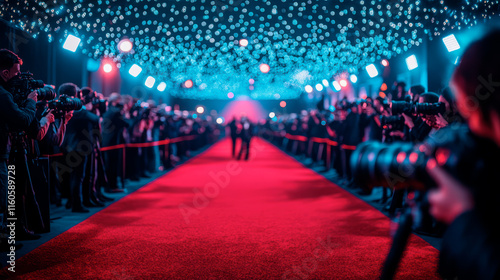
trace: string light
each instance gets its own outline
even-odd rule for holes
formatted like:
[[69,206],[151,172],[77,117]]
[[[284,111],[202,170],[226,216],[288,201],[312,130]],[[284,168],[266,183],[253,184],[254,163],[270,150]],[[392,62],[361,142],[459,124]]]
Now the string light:
[[[248,93],[247,81],[251,76],[256,81],[252,96],[261,99],[274,99],[275,93],[286,99],[299,97],[307,84],[344,72],[356,73],[365,66],[385,58],[389,59],[423,43],[425,38],[440,37],[498,17],[499,1],[469,0],[456,4],[451,1],[439,1],[403,0],[383,2],[374,0],[325,2],[299,1],[260,1],[242,0],[234,1],[192,0],[188,6],[179,1],[169,1],[162,3],[140,0],[104,0],[92,1],[69,0],[65,1],[6,1],[0,8],[0,16],[11,25],[20,29],[34,38],[57,40],[62,44],[70,34],[82,40],[79,45],[82,53],[97,61],[106,56],[115,59],[115,63],[129,67],[133,64],[141,65],[145,72],[165,81],[166,87],[173,96],[192,98],[222,98],[220,92]],[[205,83],[206,87],[188,91],[180,89],[178,85],[190,77],[196,77],[196,84]],[[125,37],[133,41],[133,51],[127,54],[120,52],[118,45]],[[264,63],[274,70],[266,74],[259,67]]]

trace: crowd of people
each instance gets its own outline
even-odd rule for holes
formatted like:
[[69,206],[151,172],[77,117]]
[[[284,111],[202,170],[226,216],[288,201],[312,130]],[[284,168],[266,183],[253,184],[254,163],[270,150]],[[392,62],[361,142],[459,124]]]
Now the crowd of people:
[[[180,161],[189,157],[191,152],[216,141],[224,132],[223,126],[216,123],[216,117],[209,114],[198,116],[192,112],[179,110],[177,106],[171,107],[164,104],[157,104],[152,100],[139,100],[128,95],[113,93],[107,98],[88,87],[80,88],[72,83],[61,84],[57,89],[45,88],[43,92],[34,90],[23,99],[17,101],[12,93],[12,81],[19,76],[22,60],[10,50],[0,50],[0,99],[2,119],[0,134],[1,218],[2,246],[7,245],[5,234],[11,231],[5,227],[7,217],[12,215],[18,220],[15,230],[16,240],[40,239],[40,234],[50,231],[50,218],[46,216],[50,209],[46,206],[52,204],[62,208],[62,201],[66,199],[65,207],[73,212],[87,213],[90,207],[102,207],[114,199],[106,193],[124,192],[126,182],[151,177],[153,173],[173,167]],[[15,168],[15,196],[8,192],[14,181],[8,172]],[[7,203],[15,204],[15,211],[11,212]],[[15,197],[15,203],[7,201]],[[52,90],[53,96],[47,99]]]
[[[495,31],[471,45],[464,54],[450,81],[450,87],[431,92],[420,85],[413,85],[407,91],[405,83],[396,83],[392,92],[385,98],[380,97],[360,99],[353,101],[342,99],[329,111],[319,105],[317,110],[304,111],[300,114],[284,114],[268,120],[260,126],[260,135],[293,153],[309,157],[315,162],[332,165],[349,186],[363,195],[365,191],[357,182],[351,171],[353,159],[352,155],[357,146],[367,141],[390,143],[413,143],[423,154],[428,153],[428,142],[443,145],[425,165],[424,169],[432,179],[432,183],[425,182],[423,177],[417,179],[426,183],[424,190],[394,188],[388,197],[384,189],[382,200],[387,203],[384,210],[393,216],[407,206],[416,207],[416,211],[409,212],[418,219],[412,229],[421,234],[443,237],[440,255],[439,272],[446,279],[498,279],[500,275],[500,246],[498,239],[499,233],[494,221],[499,213],[496,200],[499,196],[497,170],[500,151],[500,129],[499,56],[500,31]],[[396,152],[388,162],[402,167],[407,154],[400,159]],[[379,160],[373,154],[366,157],[369,161]],[[331,156],[327,156],[326,145],[331,145]],[[408,161],[418,165],[418,158],[411,159],[411,153]],[[365,173],[357,175],[368,177],[373,174]],[[327,139],[333,141],[329,143],[316,139]]]

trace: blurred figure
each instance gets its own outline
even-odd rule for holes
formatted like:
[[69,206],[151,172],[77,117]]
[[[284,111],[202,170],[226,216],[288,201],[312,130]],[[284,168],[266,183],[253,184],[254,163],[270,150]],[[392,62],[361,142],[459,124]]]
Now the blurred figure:
[[240,160],[243,154],[244,152],[245,154],[245,160],[249,160],[250,144],[251,138],[253,137],[254,131],[254,125],[251,123],[247,117],[242,117],[241,120],[241,131],[239,132],[239,136],[241,139],[241,147],[237,159]]
[[[107,147],[125,143],[125,140],[123,136],[124,129],[129,127],[129,123],[124,118],[121,112],[123,108],[122,99],[120,94],[115,92],[111,94],[108,100],[108,109],[103,115],[103,121],[102,146]],[[112,192],[121,191],[118,187],[118,179],[119,171],[122,166],[122,162],[120,160],[121,154],[119,149],[113,149],[103,153],[104,155],[108,181],[109,185],[107,191]]]
[[238,137],[238,126],[236,121],[236,117],[233,117],[232,121],[228,124],[228,126],[230,130],[230,135],[232,143],[232,156],[234,159],[235,155],[236,145]]

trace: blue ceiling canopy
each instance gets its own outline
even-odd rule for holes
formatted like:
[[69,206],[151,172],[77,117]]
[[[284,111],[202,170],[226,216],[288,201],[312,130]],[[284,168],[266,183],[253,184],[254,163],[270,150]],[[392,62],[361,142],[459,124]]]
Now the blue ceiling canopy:
[[[369,64],[404,53],[414,46],[420,45],[426,37],[437,37],[478,24],[498,15],[498,1],[432,1],[428,0],[358,1],[311,1],[214,0],[168,1],[162,2],[139,0],[109,0],[103,1],[55,0],[51,1],[7,1],[0,9],[2,18],[34,37],[47,37],[49,41],[58,40],[62,44],[67,36],[72,35],[81,39],[80,51],[93,59],[109,58],[127,70],[135,63],[142,67],[144,77],[151,76],[166,83],[166,92],[178,97],[197,98],[227,99],[227,94],[232,91],[236,96],[245,95],[255,99],[285,99],[299,97],[308,83],[315,84],[324,79],[329,79],[340,73],[358,74]],[[124,38],[129,38],[133,43],[133,50],[129,53],[119,52],[117,45]],[[188,89],[179,86],[190,78],[195,85]],[[263,64],[269,65],[269,72],[263,73],[259,67]],[[249,84],[249,79],[253,79],[255,83]]]

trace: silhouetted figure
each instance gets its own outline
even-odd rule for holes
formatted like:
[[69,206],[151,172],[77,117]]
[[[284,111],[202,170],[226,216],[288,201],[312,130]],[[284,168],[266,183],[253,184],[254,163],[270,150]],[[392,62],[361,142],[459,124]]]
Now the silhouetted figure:
[[238,125],[236,121],[236,118],[233,117],[233,119],[228,125],[228,126],[230,130],[230,135],[232,142],[232,157],[234,158],[235,156],[236,144],[238,136]]
[[237,159],[240,160],[244,152],[245,154],[245,160],[248,160],[249,156],[250,146],[250,142],[253,135],[253,132],[254,126],[246,117],[242,117],[241,122],[241,130],[239,134],[239,136],[241,139],[241,147]]

